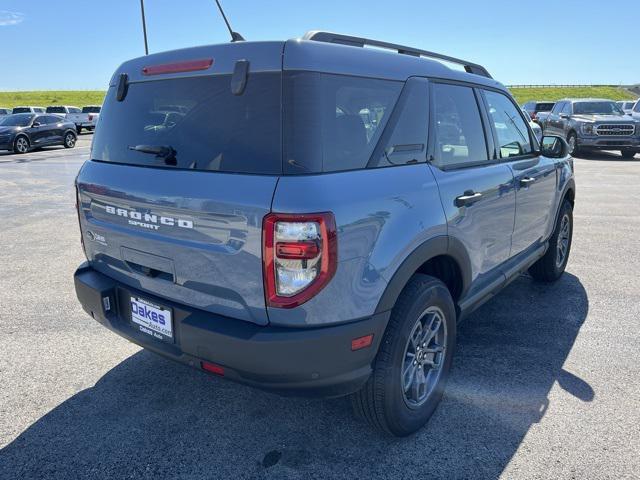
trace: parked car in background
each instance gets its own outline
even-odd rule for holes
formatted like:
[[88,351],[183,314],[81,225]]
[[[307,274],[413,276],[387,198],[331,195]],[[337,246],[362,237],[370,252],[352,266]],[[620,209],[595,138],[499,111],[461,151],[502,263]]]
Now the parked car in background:
[[81,111],[80,107],[70,106],[63,106],[57,105],[59,106],[48,106],[46,109],[46,113],[50,113],[55,114],[62,117],[66,119],[69,114],[80,113]]
[[525,103],[522,107],[530,116],[531,120],[539,124],[543,121],[544,117],[551,111],[554,105],[554,102],[544,101],[532,101]]
[[539,143],[540,143],[542,139],[543,133],[541,126],[535,122],[533,122],[527,111],[523,109],[523,113],[536,137]]
[[87,106],[83,107],[80,113],[75,113],[67,115],[67,119],[75,124],[78,134],[81,133],[82,129],[86,129],[90,131],[93,131],[100,114],[101,106],[94,105],[92,106]]
[[47,110],[43,107],[33,106],[17,106],[19,107],[14,107],[12,111],[13,114],[22,113],[45,113],[46,111]]
[[32,149],[52,145],[62,145],[67,148],[74,148],[77,137],[75,130],[75,126],[59,116],[51,114],[18,113],[0,118],[0,150],[9,150],[19,154],[25,153]]
[[0,116],[3,116],[12,114],[12,109],[8,108],[0,107]]
[[620,108],[615,101],[603,99],[564,99],[556,103],[552,111],[543,123],[543,129],[544,135],[556,135],[566,138],[571,154],[575,154],[582,150],[619,150],[623,158],[631,158],[640,151],[640,122],[625,114]]
[[640,98],[634,105],[632,109],[631,116],[635,119],[640,120]]
[[616,103],[625,114],[632,115],[634,105],[638,102],[635,101],[618,101]]
[[[281,42],[240,42],[171,51],[126,61],[113,74],[90,154],[76,178],[78,216],[86,261],[75,271],[76,296],[90,317],[123,337],[154,352],[218,376],[279,392],[332,397],[350,394],[355,413],[385,432],[405,436],[425,425],[441,400],[454,355],[457,323],[525,271],[542,283],[560,279],[570,254],[575,183],[565,140],[545,136],[540,149],[514,97],[480,65],[408,47],[326,32],[309,32],[304,38]],[[464,65],[464,73],[425,56]]]

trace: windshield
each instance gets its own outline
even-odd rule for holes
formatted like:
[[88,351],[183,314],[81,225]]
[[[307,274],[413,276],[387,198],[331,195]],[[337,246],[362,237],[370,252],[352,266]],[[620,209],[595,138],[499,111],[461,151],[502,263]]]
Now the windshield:
[[102,107],[96,106],[88,106],[82,108],[82,113],[100,113],[100,108]]
[[0,126],[21,126],[21,127],[30,125],[31,122],[36,115],[30,114],[12,114],[14,115],[9,115],[0,119]]
[[608,115],[623,115],[624,113],[616,103],[612,101],[592,101],[588,102],[578,102],[574,103],[574,114],[585,114]]
[[95,134],[92,151],[95,160],[136,165],[239,173],[282,174],[281,155],[281,72],[252,73],[242,95],[234,95],[231,90],[231,75],[201,76],[130,83],[124,101],[116,101],[116,87],[109,88],[100,119],[100,127]]
[[66,107],[60,106],[55,106],[51,107],[47,107],[46,112],[47,113],[66,113],[65,108]]

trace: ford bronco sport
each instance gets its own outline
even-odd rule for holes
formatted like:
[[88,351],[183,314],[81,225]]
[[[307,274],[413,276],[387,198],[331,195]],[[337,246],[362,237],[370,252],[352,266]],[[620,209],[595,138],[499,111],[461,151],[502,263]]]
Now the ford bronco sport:
[[[91,151],[76,180],[79,221],[86,260],[75,273],[76,293],[84,309],[98,322],[134,343],[182,363],[253,386],[296,395],[351,396],[354,411],[375,426],[394,435],[407,435],[424,425],[442,397],[454,354],[457,322],[526,270],[538,281],[555,281],[564,271],[571,247],[574,194],[573,166],[564,139],[546,136],[539,144],[509,92],[481,66],[439,54],[372,40],[314,31],[303,38],[281,42],[237,42],[155,54],[125,62],[112,77]],[[440,61],[462,65],[465,71],[450,68]]]

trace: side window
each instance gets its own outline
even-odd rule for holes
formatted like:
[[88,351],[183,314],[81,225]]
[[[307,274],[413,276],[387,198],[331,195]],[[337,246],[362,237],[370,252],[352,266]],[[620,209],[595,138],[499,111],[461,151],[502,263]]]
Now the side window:
[[56,124],[63,121],[63,118],[51,115],[45,117],[46,119],[46,123],[49,124]]
[[633,109],[634,112],[640,113],[640,101],[638,101],[635,105]]
[[566,102],[557,102],[554,106],[551,112],[551,114],[557,115],[558,114],[559,114],[565,103]]
[[373,155],[370,166],[377,167],[424,162],[426,161],[426,148],[428,125],[428,83],[426,79],[420,78],[412,78],[407,81],[399,99]]
[[40,125],[44,125],[48,122],[46,122],[46,117],[44,116],[36,116],[33,122],[34,123],[38,122]]
[[506,158],[530,154],[533,150],[527,125],[514,104],[508,97],[500,93],[489,91],[485,91],[485,96],[488,104],[489,116],[494,125],[497,136],[497,141],[501,158]]
[[444,84],[433,84],[434,96],[434,115],[435,121],[434,130],[435,140],[434,163],[438,166],[444,167],[455,166],[473,162],[488,161],[487,147],[480,115],[476,99],[473,90],[468,87]]
[[573,112],[570,111],[572,110],[571,105],[573,105],[569,102],[565,102],[564,106],[561,112],[569,115]]
[[81,113],[81,109],[80,108],[72,107],[70,109],[69,107],[69,112],[72,113]]

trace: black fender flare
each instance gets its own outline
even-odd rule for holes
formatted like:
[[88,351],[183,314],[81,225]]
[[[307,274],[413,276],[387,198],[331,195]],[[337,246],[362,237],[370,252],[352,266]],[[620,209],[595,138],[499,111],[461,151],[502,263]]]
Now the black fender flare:
[[417,270],[427,261],[438,256],[445,255],[451,257],[456,263],[459,268],[462,278],[462,287],[460,297],[464,296],[468,289],[472,279],[471,263],[467,251],[462,242],[452,236],[442,235],[427,240],[407,256],[390,280],[376,308],[375,313],[381,313],[392,309],[405,286]]

